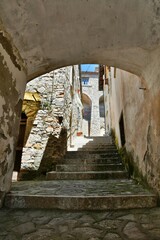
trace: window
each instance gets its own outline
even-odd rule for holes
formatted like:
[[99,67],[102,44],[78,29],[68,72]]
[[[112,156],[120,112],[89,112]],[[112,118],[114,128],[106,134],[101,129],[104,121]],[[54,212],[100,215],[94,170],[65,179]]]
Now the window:
[[82,84],[84,85],[88,85],[89,83],[89,78],[87,77],[83,77],[82,80]]

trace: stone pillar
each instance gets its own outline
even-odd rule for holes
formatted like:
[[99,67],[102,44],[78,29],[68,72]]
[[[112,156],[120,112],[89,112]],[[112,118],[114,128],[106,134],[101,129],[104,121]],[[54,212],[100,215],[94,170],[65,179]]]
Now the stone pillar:
[[[26,82],[26,74],[23,65],[22,61],[18,55],[16,50],[10,43],[6,34],[1,31],[0,34],[0,193],[1,191],[0,197],[4,191],[4,193],[9,191],[11,186],[11,181],[14,164],[14,158],[20,120],[21,113],[22,103]],[[0,200],[1,204],[2,204],[1,198]]]

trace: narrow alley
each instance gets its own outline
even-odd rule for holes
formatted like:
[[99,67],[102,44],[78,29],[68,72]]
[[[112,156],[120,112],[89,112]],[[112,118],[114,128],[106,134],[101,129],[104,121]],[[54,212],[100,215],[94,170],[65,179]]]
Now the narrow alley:
[[[101,65],[90,72],[81,71],[81,79],[79,79],[79,67],[75,66],[61,69],[42,76],[40,82],[37,78],[27,85],[24,102],[22,108],[23,112],[18,143],[15,166],[15,170],[11,190],[5,195],[3,206],[0,215],[3,220],[0,224],[1,230],[0,239],[5,240],[10,239],[25,240],[40,239],[48,240],[52,239],[85,240],[158,240],[160,233],[159,223],[160,213],[157,194],[146,182],[137,175],[132,174],[128,156],[124,154],[122,150],[125,143],[125,136],[124,121],[121,115],[117,128],[116,119],[111,109],[113,102],[111,93],[112,84],[107,81],[109,69],[105,66]],[[111,126],[115,126],[115,132],[117,140],[111,130]]]
[[0,0],[0,240],[156,240],[160,240],[160,78],[160,0],[99,0],[36,0],[32,1],[20,0]]
[[24,240],[32,240],[36,239],[41,240],[63,239],[74,240],[86,239],[95,240],[154,240],[159,239],[160,231],[159,225],[160,213],[159,208],[156,208],[157,204],[157,198],[155,194],[140,184],[130,179],[125,169],[120,156],[115,146],[111,137],[90,137],[88,138],[80,137],[75,140],[74,148],[70,148],[64,157],[63,161],[56,166],[56,171],[47,173],[47,179],[42,181],[21,181],[13,183],[12,190],[7,195],[5,199],[5,206],[0,213],[1,220],[1,231],[0,233],[1,239]]

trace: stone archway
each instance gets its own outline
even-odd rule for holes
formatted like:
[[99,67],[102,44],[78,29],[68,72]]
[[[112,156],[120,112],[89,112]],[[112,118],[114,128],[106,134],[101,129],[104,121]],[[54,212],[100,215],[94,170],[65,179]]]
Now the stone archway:
[[24,93],[26,82],[46,72],[68,65],[80,63],[103,63],[109,66],[115,66],[141,76],[145,79],[147,92],[144,95],[148,112],[146,118],[148,122],[147,129],[144,135],[144,139],[149,138],[154,152],[159,152],[158,149],[160,132],[159,119],[159,100],[160,92],[159,85],[160,41],[159,20],[158,16],[159,12],[159,1],[134,0],[130,1],[126,0],[117,1],[103,0],[99,1],[95,0],[69,1],[60,0],[54,1],[50,0],[46,1],[39,0],[31,1],[22,0],[20,3],[15,0],[12,1],[0,0],[0,61],[0,96],[1,100],[0,107],[0,121],[1,125],[0,134],[1,138],[0,167],[1,171],[0,180],[0,190],[6,192],[10,189],[16,142]]
[[[140,75],[148,63],[148,60],[154,50],[160,46],[159,30],[159,26],[157,22],[157,15],[159,3],[154,1],[138,0],[133,0],[130,2],[127,0],[118,1],[114,0],[103,0],[99,1],[95,0],[70,1],[58,0],[53,1],[49,0],[44,2],[43,0],[28,1],[22,0],[20,4],[15,0],[9,2],[5,0],[1,0],[0,5],[1,27],[1,39],[3,46],[7,36],[11,45],[15,45],[22,59],[25,61],[27,70],[27,79],[30,80],[37,76],[54,69],[73,64],[82,63],[103,63],[109,66],[115,66],[134,73]],[[12,60],[16,59],[12,54]]]

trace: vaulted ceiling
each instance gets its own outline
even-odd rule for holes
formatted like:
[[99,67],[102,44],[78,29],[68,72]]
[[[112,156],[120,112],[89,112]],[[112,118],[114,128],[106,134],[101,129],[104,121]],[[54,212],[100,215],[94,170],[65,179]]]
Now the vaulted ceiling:
[[11,45],[15,46],[21,57],[25,62],[28,73],[28,80],[41,74],[60,67],[73,64],[84,63],[96,63],[105,64],[118,67],[127,70],[141,76],[143,70],[149,63],[153,53],[159,51],[160,41],[160,22],[159,18],[160,10],[159,1],[155,0],[70,0],[11,0],[0,0],[0,26],[1,32],[5,31],[9,36]]

